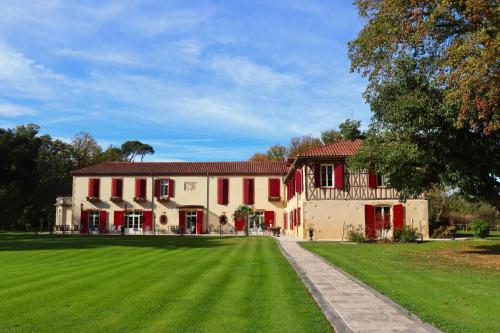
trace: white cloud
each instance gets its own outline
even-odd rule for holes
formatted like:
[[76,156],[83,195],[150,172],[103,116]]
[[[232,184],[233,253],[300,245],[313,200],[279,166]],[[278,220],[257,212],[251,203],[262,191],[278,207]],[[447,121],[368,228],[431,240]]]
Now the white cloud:
[[266,87],[273,89],[289,86],[295,86],[301,84],[301,80],[296,76],[292,74],[278,72],[267,66],[260,65],[246,58],[228,57],[216,57],[212,62],[212,68],[230,79],[239,85],[243,86]]
[[13,104],[1,103],[0,104],[0,116],[2,117],[11,118],[15,118],[29,116],[34,115],[37,113],[35,111],[30,108],[23,106]]
[[55,51],[54,54],[61,56],[79,59],[85,60],[93,62],[101,62],[109,64],[130,65],[137,65],[142,63],[136,58],[136,56],[125,52],[93,51],[85,51],[70,49],[66,48]]

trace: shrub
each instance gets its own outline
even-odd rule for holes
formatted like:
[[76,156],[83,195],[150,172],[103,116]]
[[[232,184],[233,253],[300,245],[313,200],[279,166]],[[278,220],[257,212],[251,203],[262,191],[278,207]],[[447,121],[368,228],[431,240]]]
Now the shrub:
[[401,232],[400,238],[401,242],[413,242],[417,240],[420,236],[420,234],[416,229],[409,227],[405,227]]
[[360,243],[365,241],[365,238],[364,233],[361,226],[358,225],[355,229],[352,225],[349,225],[348,228],[347,235],[347,239],[351,242],[355,242]]
[[445,226],[443,225],[436,229],[435,229],[432,235],[432,238],[454,238],[455,236],[456,230],[455,226]]
[[471,229],[474,237],[479,238],[484,238],[488,236],[489,235],[490,227],[489,223],[487,221],[480,219],[476,219],[472,221],[471,222]]

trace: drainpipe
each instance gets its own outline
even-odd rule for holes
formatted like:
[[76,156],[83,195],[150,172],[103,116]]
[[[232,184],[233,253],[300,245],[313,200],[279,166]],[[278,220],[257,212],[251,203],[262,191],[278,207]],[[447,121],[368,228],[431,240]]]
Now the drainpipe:
[[154,210],[154,197],[155,199],[154,193],[155,189],[154,188],[155,184],[154,180],[154,176],[155,175],[151,174],[151,178],[152,182],[151,189],[152,198],[151,205],[152,214],[153,224],[153,235],[156,235],[156,231],[155,233],[156,227],[156,220]]
[[[207,228],[208,228],[208,223],[209,207],[209,174],[208,171],[206,175],[207,179],[207,184],[206,201],[206,213],[204,217],[204,223]],[[203,230],[203,227],[202,228]]]

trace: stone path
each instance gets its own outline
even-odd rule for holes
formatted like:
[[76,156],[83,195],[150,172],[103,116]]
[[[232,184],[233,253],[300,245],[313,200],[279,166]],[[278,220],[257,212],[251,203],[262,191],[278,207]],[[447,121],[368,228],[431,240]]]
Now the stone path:
[[278,238],[282,251],[304,282],[314,298],[321,308],[337,332],[440,332],[439,330],[416,317],[408,314],[404,309],[376,291],[349,276],[339,269],[329,264],[323,259],[299,246],[297,241],[284,237]]

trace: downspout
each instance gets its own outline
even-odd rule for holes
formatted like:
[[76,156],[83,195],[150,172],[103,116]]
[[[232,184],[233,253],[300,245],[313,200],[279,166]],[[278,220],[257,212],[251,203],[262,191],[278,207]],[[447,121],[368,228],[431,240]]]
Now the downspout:
[[[208,227],[208,216],[210,211],[209,208],[209,174],[208,171],[206,175],[207,179],[207,185],[206,202],[206,213],[204,217],[204,223],[207,229]],[[203,229],[203,227],[201,228]],[[203,232],[203,230],[201,231]]]
[[156,220],[154,210],[154,197],[155,199],[154,192],[155,191],[154,186],[155,186],[154,177],[153,173],[151,173],[151,181],[152,179],[151,192],[152,196],[151,207],[153,223],[153,235],[156,235]]

